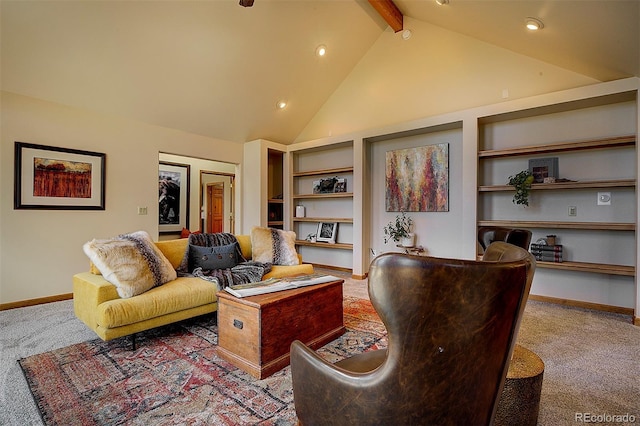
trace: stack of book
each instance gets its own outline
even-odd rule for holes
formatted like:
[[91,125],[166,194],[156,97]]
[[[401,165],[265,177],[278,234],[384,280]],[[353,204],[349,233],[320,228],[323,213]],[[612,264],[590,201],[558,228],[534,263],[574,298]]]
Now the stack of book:
[[539,261],[554,262],[563,262],[563,246],[558,244],[554,245],[537,244],[533,243],[530,246],[530,252],[534,255],[535,259]]

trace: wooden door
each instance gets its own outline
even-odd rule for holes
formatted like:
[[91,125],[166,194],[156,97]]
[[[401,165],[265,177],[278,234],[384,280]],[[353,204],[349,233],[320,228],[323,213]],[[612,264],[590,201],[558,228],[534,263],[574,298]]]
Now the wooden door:
[[224,232],[224,183],[220,182],[207,184],[207,228],[206,233],[215,233]]

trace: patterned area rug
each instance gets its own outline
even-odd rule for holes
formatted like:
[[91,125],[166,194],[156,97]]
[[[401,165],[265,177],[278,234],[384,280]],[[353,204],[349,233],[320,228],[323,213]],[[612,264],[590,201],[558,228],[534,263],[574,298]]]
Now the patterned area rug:
[[[130,340],[125,338],[107,342],[97,339],[19,360],[43,420],[46,425],[113,425],[117,424],[138,425],[168,425],[187,424],[220,425],[256,424],[267,425],[295,425],[296,420],[289,366],[264,380],[258,380],[221,359],[217,353],[217,326],[214,315],[208,315],[139,334],[137,350],[131,351]],[[317,351],[326,359],[334,362],[356,353],[386,347],[386,331],[368,300],[344,297],[344,317],[347,333]]]

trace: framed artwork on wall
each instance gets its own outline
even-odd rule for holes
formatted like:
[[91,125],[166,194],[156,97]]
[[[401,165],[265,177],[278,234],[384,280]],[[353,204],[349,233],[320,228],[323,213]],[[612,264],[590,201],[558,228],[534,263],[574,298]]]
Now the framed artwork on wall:
[[552,157],[550,158],[546,158],[530,159],[528,163],[528,167],[529,171],[534,177],[534,183],[543,183],[546,178],[551,178],[558,179],[558,157]]
[[159,233],[169,233],[180,232],[184,228],[189,228],[189,202],[190,165],[167,162],[159,162],[159,181],[158,185],[159,195]]
[[338,223],[334,222],[320,222],[318,225],[316,237],[316,241],[321,242],[335,243],[337,236],[337,227]]
[[396,150],[386,152],[385,161],[385,196],[386,212],[445,212],[449,211],[448,197],[449,193],[449,143],[444,143],[419,147]]
[[19,142],[15,142],[14,173],[14,209],[97,210],[105,210],[105,163],[106,155],[102,153]]

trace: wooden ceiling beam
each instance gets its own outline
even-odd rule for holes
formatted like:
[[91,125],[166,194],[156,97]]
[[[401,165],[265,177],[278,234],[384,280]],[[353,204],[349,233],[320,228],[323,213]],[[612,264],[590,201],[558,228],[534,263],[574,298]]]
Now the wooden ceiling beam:
[[403,29],[403,15],[392,0],[368,0],[369,2],[374,8],[382,17],[396,33]]

